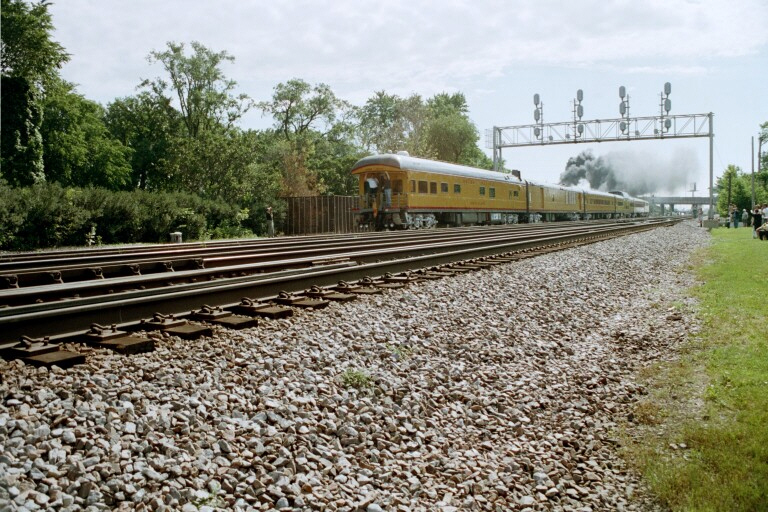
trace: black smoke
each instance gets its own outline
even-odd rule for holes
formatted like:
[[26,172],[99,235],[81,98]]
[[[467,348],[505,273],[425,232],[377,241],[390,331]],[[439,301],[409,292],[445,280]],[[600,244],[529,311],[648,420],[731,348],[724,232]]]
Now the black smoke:
[[560,184],[567,186],[588,186],[593,189],[605,191],[622,190],[634,196],[664,193],[670,194],[684,192],[690,184],[690,177],[694,175],[698,164],[695,153],[688,150],[676,150],[668,160],[657,154],[638,152],[613,152],[601,157],[595,157],[591,151],[587,150],[574,157],[569,158],[564,171],[560,176]]
[[605,161],[602,157],[595,158],[591,151],[587,150],[574,157],[569,158],[566,164],[565,170],[560,177],[560,185],[573,186],[577,185],[585,179],[591,188],[597,190],[605,189],[613,187],[616,183],[614,170]]

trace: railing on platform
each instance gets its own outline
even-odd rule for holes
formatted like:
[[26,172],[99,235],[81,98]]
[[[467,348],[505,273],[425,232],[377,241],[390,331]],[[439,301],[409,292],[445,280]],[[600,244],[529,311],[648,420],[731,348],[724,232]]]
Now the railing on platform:
[[373,209],[374,201],[378,209],[384,208],[382,207],[399,209],[407,205],[407,194],[403,193],[392,193],[390,202],[388,202],[384,194],[375,195],[367,195],[359,198],[359,208],[364,209]]

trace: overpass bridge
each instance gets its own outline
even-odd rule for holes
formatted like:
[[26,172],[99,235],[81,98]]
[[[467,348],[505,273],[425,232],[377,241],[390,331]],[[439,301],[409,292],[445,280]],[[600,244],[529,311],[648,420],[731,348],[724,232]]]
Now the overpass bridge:
[[[647,201],[652,205],[660,208],[663,214],[667,206],[671,212],[674,210],[675,205],[690,205],[692,209],[709,205],[709,196],[645,196],[641,198]],[[717,205],[718,195],[713,195],[713,205]]]

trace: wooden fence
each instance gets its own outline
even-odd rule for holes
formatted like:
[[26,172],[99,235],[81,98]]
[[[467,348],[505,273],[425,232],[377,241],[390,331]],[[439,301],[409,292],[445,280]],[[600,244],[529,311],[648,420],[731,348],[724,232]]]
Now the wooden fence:
[[359,231],[355,223],[352,208],[358,206],[358,196],[308,196],[306,197],[291,197],[285,198],[287,206],[284,228],[285,235],[301,235],[325,233],[347,233]]

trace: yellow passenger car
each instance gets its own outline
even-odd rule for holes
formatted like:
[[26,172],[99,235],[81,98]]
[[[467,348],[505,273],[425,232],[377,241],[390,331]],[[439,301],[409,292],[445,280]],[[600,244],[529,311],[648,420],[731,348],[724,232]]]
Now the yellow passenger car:
[[407,229],[428,228],[440,225],[448,226],[546,221],[569,219],[608,218],[633,215],[641,209],[635,199],[623,193],[611,193],[525,181],[514,175],[443,162],[411,157],[406,152],[395,154],[385,154],[366,157],[356,163],[351,172],[359,178],[359,203],[356,209],[359,224],[370,229]]
[[405,154],[386,154],[367,157],[357,162],[352,170],[352,174],[359,176],[359,189],[360,199],[357,211],[361,225],[382,228],[429,228],[438,224],[450,226],[454,225],[516,222],[519,214],[527,213],[526,183],[512,175],[448,163],[410,157]]

